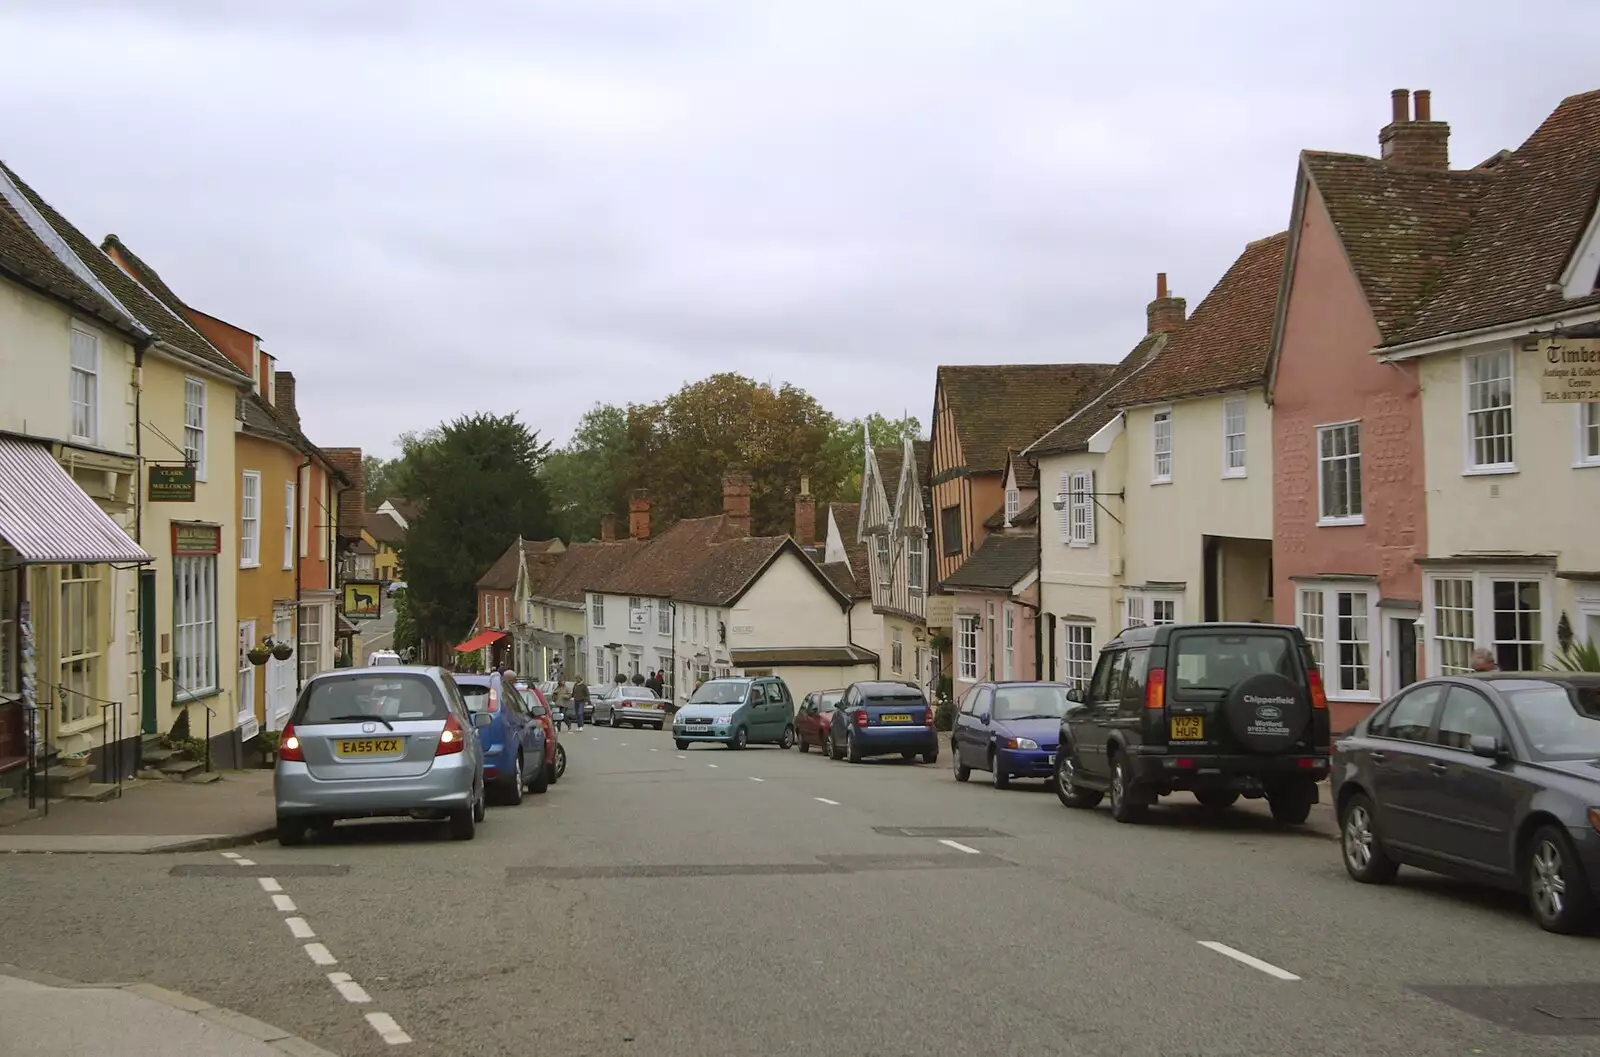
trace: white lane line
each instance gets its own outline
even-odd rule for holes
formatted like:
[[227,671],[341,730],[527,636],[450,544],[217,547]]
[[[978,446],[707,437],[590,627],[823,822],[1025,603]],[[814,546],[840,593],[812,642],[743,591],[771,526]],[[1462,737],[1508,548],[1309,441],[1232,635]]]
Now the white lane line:
[[228,859],[238,859],[242,857],[240,853],[234,852],[220,852],[221,856]]
[[270,893],[282,891],[281,885],[272,877],[258,877],[258,882],[263,890]]
[[710,768],[715,769],[719,767],[719,765],[712,763],[706,765]]
[[242,858],[234,859],[234,864],[242,867],[255,866],[256,864],[253,860]]
[[687,758],[686,754],[677,754],[677,758],[681,759],[685,759]]
[[950,839],[941,839],[938,843],[964,853],[976,855],[981,854],[980,850]]
[[657,748],[653,747],[649,751],[656,752],[661,751]]
[[328,980],[338,989],[347,1002],[354,1004],[364,1004],[372,1001],[370,994],[360,985],[354,982],[350,974],[341,972],[327,973]]
[[385,1013],[367,1013],[365,1018],[388,1045],[406,1044],[412,1041],[411,1037],[400,1028],[393,1017]]
[[1219,942],[1213,941],[1198,941],[1201,946],[1223,955],[1281,980],[1290,981],[1300,981],[1300,977],[1283,969]]
[[763,782],[766,780],[759,777],[749,776],[751,781],[758,782]]
[[822,797],[814,797],[814,800],[832,806],[839,806],[839,802],[837,801]]
[[627,747],[628,743],[620,743],[620,747]]
[[315,938],[315,933],[303,917],[289,917],[284,920],[294,938],[299,939],[310,939]]
[[288,895],[279,893],[272,896],[275,908],[281,912],[294,912],[297,908],[294,902]]
[[323,943],[309,943],[304,945],[304,950],[314,963],[318,965],[334,965],[338,962]]

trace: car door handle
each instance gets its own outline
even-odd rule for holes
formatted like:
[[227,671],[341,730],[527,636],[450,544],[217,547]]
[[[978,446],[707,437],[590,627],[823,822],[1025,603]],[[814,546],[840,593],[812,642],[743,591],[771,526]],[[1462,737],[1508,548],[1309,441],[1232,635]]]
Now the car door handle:
[[1436,773],[1445,773],[1448,769],[1448,764],[1442,761],[1430,761],[1429,768]]
[[1369,752],[1368,757],[1374,764],[1382,764],[1387,758],[1387,754],[1382,752]]

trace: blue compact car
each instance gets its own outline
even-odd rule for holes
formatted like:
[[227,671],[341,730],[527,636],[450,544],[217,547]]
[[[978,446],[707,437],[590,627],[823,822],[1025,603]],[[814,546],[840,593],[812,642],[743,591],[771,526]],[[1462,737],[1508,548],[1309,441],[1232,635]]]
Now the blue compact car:
[[953,773],[957,781],[968,781],[973,769],[989,771],[995,788],[1006,788],[1012,778],[1051,779],[1058,749],[1060,722],[1070,705],[1067,684],[1043,682],[998,682],[977,684],[964,695],[954,718],[951,740]]
[[937,763],[939,744],[933,720],[933,710],[920,690],[910,684],[873,681],[850,684],[834,712],[825,749],[831,759],[860,763],[866,757],[898,754],[909,761],[919,755],[926,764]]
[[485,785],[503,804],[521,804],[524,791],[540,794],[548,789],[550,770],[546,765],[546,732],[527,702],[513,685],[504,682],[499,674],[463,675],[454,678],[469,709],[475,716],[486,713],[489,717],[488,723],[477,728],[483,752]]

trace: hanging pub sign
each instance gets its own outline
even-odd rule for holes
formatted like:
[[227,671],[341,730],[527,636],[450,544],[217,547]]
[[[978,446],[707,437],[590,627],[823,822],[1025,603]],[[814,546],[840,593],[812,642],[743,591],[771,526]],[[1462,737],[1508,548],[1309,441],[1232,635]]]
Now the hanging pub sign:
[[342,609],[345,616],[351,619],[378,619],[381,615],[382,584],[376,581],[344,581],[342,593]]
[[194,502],[196,497],[196,468],[193,464],[177,465],[153,465],[148,465],[148,498],[150,502]]
[[1539,343],[1541,377],[1540,381],[1542,403],[1582,403],[1600,400],[1600,338],[1554,338]]
[[221,527],[216,525],[185,522],[173,522],[171,526],[172,532],[172,553],[174,557],[216,556],[220,554],[221,546]]

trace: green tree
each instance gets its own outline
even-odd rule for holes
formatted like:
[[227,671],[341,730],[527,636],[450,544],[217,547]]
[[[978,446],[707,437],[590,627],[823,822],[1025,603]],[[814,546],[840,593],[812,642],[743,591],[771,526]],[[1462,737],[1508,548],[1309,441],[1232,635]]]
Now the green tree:
[[598,535],[601,519],[607,513],[621,515],[626,512],[628,457],[628,412],[620,406],[598,403],[585,413],[567,445],[551,454],[542,469],[559,533],[569,541],[593,539]]
[[365,490],[366,509],[373,510],[387,499],[402,494],[394,484],[401,465],[401,459],[388,460],[372,455],[364,455],[362,462]]
[[420,508],[400,548],[407,580],[407,605],[419,640],[449,641],[467,631],[474,619],[477,579],[519,534],[528,538],[547,538],[553,526],[549,501],[540,471],[550,446],[514,415],[479,414],[463,417],[427,434],[403,438],[404,456],[399,482]]
[[876,411],[864,417],[841,422],[837,430],[830,439],[829,457],[847,469],[843,471],[842,490],[854,496],[859,496],[861,471],[864,458],[864,436],[870,435],[873,448],[879,452],[890,448],[899,451],[904,439],[923,439],[921,425],[917,418],[889,419]]

